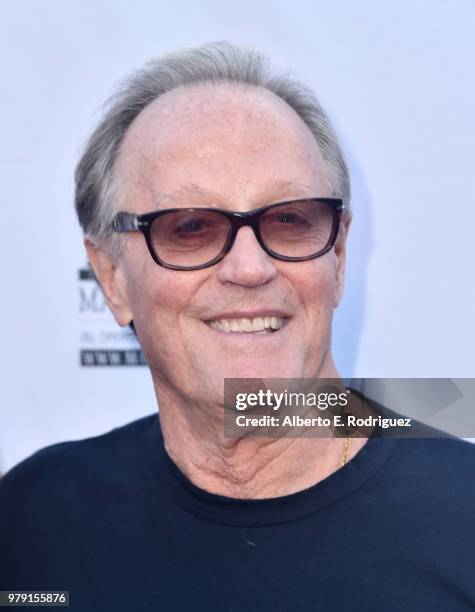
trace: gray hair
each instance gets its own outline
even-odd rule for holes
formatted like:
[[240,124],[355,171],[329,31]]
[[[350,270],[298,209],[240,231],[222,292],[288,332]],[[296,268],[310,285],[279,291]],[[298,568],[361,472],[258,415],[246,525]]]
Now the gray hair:
[[[118,187],[114,178],[114,166],[127,129],[144,108],[160,96],[180,86],[207,83],[232,83],[257,86],[268,90],[283,100],[297,113],[313,134],[326,164],[326,175],[335,193],[342,198],[348,210],[350,201],[350,184],[348,170],[337,138],[328,118],[312,90],[300,81],[287,74],[274,74],[270,71],[267,58],[256,50],[239,47],[228,42],[218,42],[180,51],[152,60],[125,80],[106,104],[105,115],[89,139],[75,171],[75,206],[79,221],[85,235],[95,241],[111,236]],[[123,243],[115,233],[115,239],[107,245],[111,253],[120,254]]]

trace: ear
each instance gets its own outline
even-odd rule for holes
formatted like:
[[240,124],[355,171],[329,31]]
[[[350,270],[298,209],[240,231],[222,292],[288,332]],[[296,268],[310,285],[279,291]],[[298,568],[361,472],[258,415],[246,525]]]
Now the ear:
[[126,326],[131,322],[133,318],[127,295],[127,286],[123,268],[119,259],[110,255],[104,247],[99,244],[95,244],[87,237],[84,242],[90,263],[104,295],[107,304],[114,316],[117,322],[121,326]]
[[338,307],[340,301],[343,294],[344,286],[346,251],[346,242],[352,218],[350,213],[344,213],[341,220],[338,237],[334,247],[337,260],[335,275],[336,285],[335,298],[335,308]]

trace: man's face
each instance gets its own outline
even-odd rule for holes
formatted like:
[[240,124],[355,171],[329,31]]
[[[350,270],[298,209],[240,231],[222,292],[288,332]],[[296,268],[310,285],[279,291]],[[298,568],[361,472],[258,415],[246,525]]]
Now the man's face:
[[[306,262],[285,262],[271,258],[260,247],[250,226],[239,230],[233,248],[221,262],[206,269],[191,271],[174,271],[159,266],[151,259],[143,235],[131,233],[114,277],[122,305],[113,309],[121,325],[132,317],[143,349],[158,388],[173,389],[185,398],[203,402],[220,402],[224,377],[292,378],[334,375],[330,352],[332,312],[340,297],[343,271],[344,241],[322,257]],[[127,132],[116,168],[120,197],[118,209],[140,214],[171,207],[214,207],[238,211],[248,211],[271,203],[309,196],[332,196],[332,190],[326,177],[320,152],[308,128],[284,102],[265,90],[222,85],[177,89],[156,100],[140,114]],[[228,332],[213,328],[210,322],[234,319],[252,319],[259,316],[275,316],[282,327],[274,332]]]

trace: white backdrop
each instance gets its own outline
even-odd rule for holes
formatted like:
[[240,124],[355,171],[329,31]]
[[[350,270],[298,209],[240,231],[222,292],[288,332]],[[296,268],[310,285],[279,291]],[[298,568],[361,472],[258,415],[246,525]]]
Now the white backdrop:
[[30,2],[4,4],[0,23],[1,105],[0,171],[1,175],[2,332],[0,418],[0,472],[7,469],[38,448],[57,441],[93,435],[157,410],[149,374],[145,367],[80,367],[78,354],[83,347],[126,346],[130,343],[105,313],[90,281],[78,279],[78,270],[85,267],[85,255],[73,208],[73,172],[81,147],[100,114],[100,106],[119,78],[151,57],[180,47],[224,39],[257,47],[269,55],[278,67],[292,68],[317,91],[343,139],[352,173],[355,217],[351,235],[345,301],[336,314],[334,332],[335,356],[342,375],[349,377],[475,377],[473,247],[475,178],[473,169],[475,89],[473,74],[475,10],[474,0],[401,0],[396,3],[304,0],[289,2],[272,0],[229,2],[219,0],[123,1]]

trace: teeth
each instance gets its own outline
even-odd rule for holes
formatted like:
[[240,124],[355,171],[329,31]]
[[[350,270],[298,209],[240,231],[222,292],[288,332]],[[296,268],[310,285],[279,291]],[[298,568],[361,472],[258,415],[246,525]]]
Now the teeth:
[[244,319],[244,318],[239,320],[239,324],[234,327],[234,331],[239,331],[244,330],[242,331],[249,332],[254,331],[252,321],[249,319]]
[[273,330],[277,330],[281,328],[283,324],[283,318],[274,316],[265,316],[252,319],[247,318],[214,320],[207,323],[214,329],[228,333],[245,332],[260,332],[272,329]]

